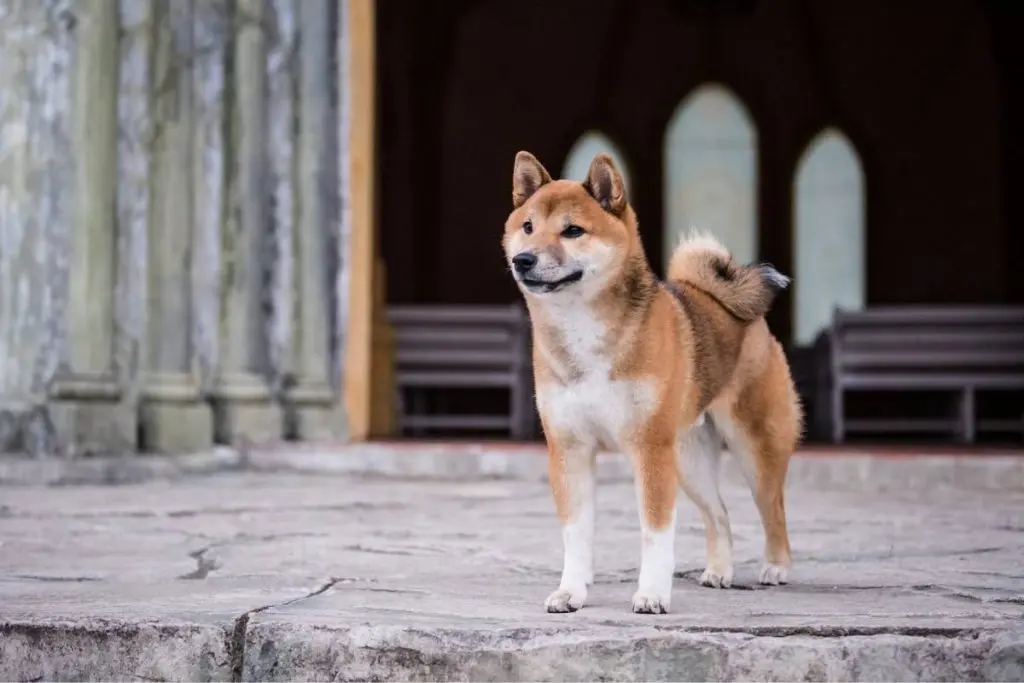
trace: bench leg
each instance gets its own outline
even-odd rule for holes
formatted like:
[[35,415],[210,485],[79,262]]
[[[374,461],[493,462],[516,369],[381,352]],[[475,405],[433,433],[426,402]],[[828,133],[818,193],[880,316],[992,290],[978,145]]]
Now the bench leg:
[[514,388],[511,399],[513,407],[512,435],[515,440],[524,441],[531,439],[536,433],[535,423],[532,370],[529,366],[520,373],[520,380]]
[[[424,415],[428,412],[427,409],[425,392],[422,388],[416,387],[411,390],[412,396],[412,408],[411,415]],[[418,438],[422,436],[424,430],[420,425],[412,428],[412,436]]]
[[513,389],[512,399],[513,403],[513,438],[520,441],[525,441],[534,437],[537,432],[534,408],[534,388],[532,370],[532,366],[525,366],[518,372],[519,380]]
[[975,400],[975,392],[973,387],[966,387],[961,394],[960,410],[961,436],[963,443],[972,444],[976,441]]
[[832,399],[827,382],[819,380],[815,384],[812,401],[813,421],[813,426],[811,430],[815,438],[821,438],[825,439],[830,437],[830,415],[828,409]]
[[843,412],[843,392],[842,387],[837,384],[833,385],[831,398],[832,426],[832,440],[834,444],[839,444],[843,442],[845,436]]
[[520,441],[525,440],[526,423],[523,408],[523,388],[520,382],[511,389],[510,396],[510,435],[513,440]]
[[405,425],[406,423],[405,417],[407,413],[407,408],[401,388],[396,387],[394,391],[395,432],[398,437],[404,436]]

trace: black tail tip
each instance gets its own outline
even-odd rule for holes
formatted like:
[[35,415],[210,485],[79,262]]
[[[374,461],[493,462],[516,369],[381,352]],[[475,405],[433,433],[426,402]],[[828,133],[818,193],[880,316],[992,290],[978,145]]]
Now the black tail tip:
[[765,283],[773,292],[779,292],[787,288],[791,281],[791,278],[783,274],[770,264],[759,264],[758,268]]

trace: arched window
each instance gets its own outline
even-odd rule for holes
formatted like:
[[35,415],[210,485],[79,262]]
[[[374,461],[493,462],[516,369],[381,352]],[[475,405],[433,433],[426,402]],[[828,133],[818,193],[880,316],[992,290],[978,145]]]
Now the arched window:
[[820,331],[829,325],[836,306],[855,310],[864,307],[866,294],[865,241],[865,224],[866,208],[864,175],[858,154],[848,138],[834,127],[820,132],[809,144],[800,159],[793,184],[795,225],[793,237],[794,263],[794,340],[798,345],[811,344]]
[[630,174],[624,158],[616,144],[606,135],[598,131],[587,131],[577,139],[566,157],[560,178],[582,181],[585,179],[593,157],[600,152],[609,153],[623,177],[630,203],[635,202],[631,192]]
[[707,84],[699,87],[680,103],[668,125],[664,140],[664,162],[665,258],[667,262],[680,238],[693,229],[712,233],[742,262],[754,261],[758,255],[757,194],[757,130],[744,104],[729,89],[717,84]]

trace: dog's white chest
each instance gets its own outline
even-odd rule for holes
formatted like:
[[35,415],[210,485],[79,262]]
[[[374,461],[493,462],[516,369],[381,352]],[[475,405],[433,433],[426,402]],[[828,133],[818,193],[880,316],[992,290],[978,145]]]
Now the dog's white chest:
[[571,367],[563,367],[564,359],[552,357],[546,359],[566,381],[537,386],[538,407],[544,414],[549,428],[587,443],[596,442],[598,447],[621,450],[624,442],[646,422],[656,404],[656,387],[650,380],[612,379],[612,364],[606,353],[609,330],[583,307],[571,306],[560,312],[560,332],[564,351],[569,356]]
[[551,429],[559,433],[570,435],[585,443],[595,442],[599,448],[622,450],[631,435],[636,433],[648,419],[655,402],[654,388],[650,382],[633,380],[610,380],[607,375],[589,375],[564,385],[549,385],[538,388],[538,406],[543,411]]

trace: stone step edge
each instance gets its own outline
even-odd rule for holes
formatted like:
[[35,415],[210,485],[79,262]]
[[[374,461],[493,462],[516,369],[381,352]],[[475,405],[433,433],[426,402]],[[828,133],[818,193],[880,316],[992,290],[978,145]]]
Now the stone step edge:
[[[287,472],[328,475],[463,480],[507,480],[546,481],[546,457],[542,445],[369,443],[348,445],[280,444],[241,449],[222,447],[194,454],[83,458],[75,460],[51,459],[29,459],[13,456],[0,456],[0,486],[116,485],[175,479],[234,471]],[[791,488],[868,491],[922,491],[946,488],[965,490],[1024,492],[1024,452],[926,454],[910,456],[899,452],[800,451],[791,461],[786,485]],[[598,474],[601,481],[625,481],[633,477],[629,460],[617,454],[604,453],[598,456]],[[721,473],[726,481],[742,482],[742,476],[734,458],[725,456]]]
[[407,680],[427,673],[433,680],[593,680],[599,677],[626,680],[1021,680],[1024,675],[1024,632],[1011,629],[910,633],[880,629],[874,633],[829,629],[776,633],[691,629],[638,629],[612,634],[604,632],[556,633],[518,629],[507,632],[412,628],[320,628],[276,620],[214,624],[138,622],[82,619],[0,621],[0,680],[123,680],[140,677],[149,680],[304,680],[327,677],[337,680]]

